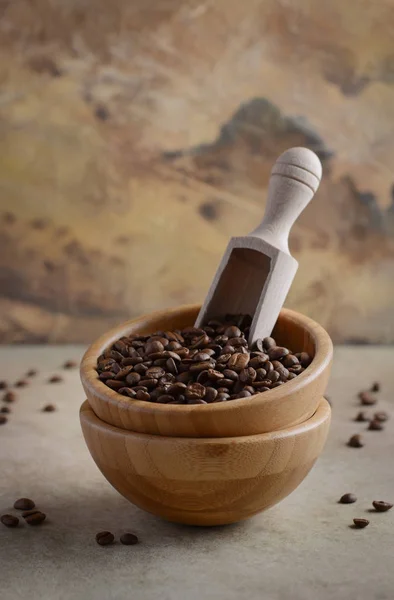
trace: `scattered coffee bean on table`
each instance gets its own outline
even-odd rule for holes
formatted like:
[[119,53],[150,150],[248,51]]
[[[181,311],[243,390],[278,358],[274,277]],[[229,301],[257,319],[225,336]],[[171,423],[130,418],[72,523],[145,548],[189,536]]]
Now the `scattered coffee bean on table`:
[[17,395],[13,391],[9,391],[5,393],[3,397],[3,401],[7,403],[12,403],[17,399]]
[[0,425],[2,425],[6,424],[8,420],[7,417],[6,417],[2,414],[0,414]]
[[354,494],[350,493],[346,493],[340,498],[339,503],[344,504],[349,504],[354,503],[357,501],[357,497]]
[[374,405],[377,403],[377,399],[371,392],[367,391],[362,391],[359,393],[359,397],[362,405],[369,406]]
[[14,508],[18,510],[27,511],[31,510],[31,509],[35,508],[35,504],[34,501],[28,498],[21,498],[17,500],[16,500],[14,504]]
[[31,369],[26,373],[26,377],[33,377],[37,375],[37,370],[33,369]]
[[2,390],[7,389],[8,385],[6,381],[0,381],[0,390]]
[[22,513],[22,516],[25,520],[27,524],[34,526],[41,524],[45,521],[46,517],[46,514],[41,512],[41,511],[33,509]]
[[362,441],[360,434],[356,434],[350,437],[347,445],[350,447],[356,448],[360,448],[364,446],[364,444]]
[[42,408],[42,412],[52,412],[56,411],[56,409],[55,405],[51,404],[47,404]]
[[371,419],[369,419],[364,411],[360,411],[354,420],[357,422],[367,422]]
[[385,512],[389,510],[393,507],[393,504],[387,502],[381,501],[373,501],[373,506],[377,512]]
[[224,321],[212,320],[202,328],[186,327],[182,330],[160,331],[150,335],[136,334],[120,338],[97,359],[98,378],[107,386],[127,398],[174,405],[189,404],[201,405],[238,399],[246,399],[253,395],[274,389],[300,375],[310,365],[312,358],[305,352],[293,353],[287,348],[281,346],[271,337],[256,341],[251,349],[247,340],[252,317],[241,315],[228,315]]
[[120,542],[125,545],[134,545],[138,543],[139,541],[138,537],[135,534],[131,533],[125,533],[120,536]]
[[24,380],[19,380],[15,383],[15,387],[21,388],[22,387],[26,387],[28,385],[28,381]]
[[53,375],[55,376],[51,376],[48,380],[48,383],[58,383],[63,381],[63,379],[62,377],[58,375]]
[[0,413],[2,413],[7,414],[11,412],[10,408],[8,406],[4,406],[0,409]]
[[364,528],[368,526],[369,524],[369,520],[362,518],[354,518],[353,521],[355,527],[358,528]]
[[389,414],[384,411],[379,411],[374,414],[373,419],[375,421],[384,422],[388,420],[389,418]]
[[72,360],[68,360],[63,364],[63,368],[66,369],[72,369],[77,367],[78,365],[78,363],[76,361]]
[[368,430],[375,431],[379,431],[384,430],[384,426],[382,422],[374,419],[375,420],[371,420],[368,427]]
[[96,541],[99,545],[104,546],[112,544],[114,541],[114,536],[111,532],[105,531],[101,531],[103,532],[98,532],[95,537]]
[[15,515],[5,514],[0,517],[0,519],[1,523],[7,527],[14,528],[12,527],[17,527],[19,523],[19,519]]
[[374,382],[372,386],[371,387],[371,391],[374,392],[379,392],[381,388],[381,387],[379,382]]

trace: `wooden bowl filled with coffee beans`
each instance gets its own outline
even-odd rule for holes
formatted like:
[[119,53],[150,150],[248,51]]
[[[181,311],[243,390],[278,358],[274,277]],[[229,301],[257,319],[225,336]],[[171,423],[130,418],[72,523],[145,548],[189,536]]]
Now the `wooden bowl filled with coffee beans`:
[[193,438],[245,436],[266,433],[284,429],[304,422],[314,414],[325,392],[332,360],[332,343],[324,329],[312,320],[294,311],[282,309],[271,338],[259,340],[249,349],[247,340],[250,317],[229,315],[226,321],[211,320],[205,327],[193,328],[200,306],[192,305],[154,313],[124,323],[101,337],[87,350],[81,365],[81,379],[89,403],[96,415],[104,422],[123,429],[145,434]]

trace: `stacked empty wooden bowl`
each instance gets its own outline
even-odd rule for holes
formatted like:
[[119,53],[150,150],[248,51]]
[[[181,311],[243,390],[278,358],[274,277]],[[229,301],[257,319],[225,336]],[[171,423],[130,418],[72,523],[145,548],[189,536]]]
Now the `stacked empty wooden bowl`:
[[172,521],[196,525],[221,525],[245,519],[274,505],[294,490],[303,480],[322,451],[328,433],[331,408],[323,396],[328,380],[332,357],[332,342],[323,328],[307,317],[289,310],[282,310],[273,334],[278,343],[297,352],[306,351],[313,359],[309,367],[300,375],[277,388],[246,398],[204,405],[168,405],[130,399],[107,387],[99,378],[96,370],[98,357],[120,337],[138,333],[142,334],[183,328],[195,323],[199,306],[185,306],[175,309],[156,313],[127,322],[103,336],[88,349],[81,364],[81,378],[87,397],[80,411],[81,425],[89,451],[104,476],[120,493],[140,508]]

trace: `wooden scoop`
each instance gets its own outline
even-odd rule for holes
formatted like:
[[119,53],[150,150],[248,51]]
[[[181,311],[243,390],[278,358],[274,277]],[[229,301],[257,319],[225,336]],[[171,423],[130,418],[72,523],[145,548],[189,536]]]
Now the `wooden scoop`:
[[301,212],[311,200],[319,185],[322,173],[322,166],[317,156],[308,148],[296,147],[284,152],[274,164],[269,182],[267,206],[263,220],[259,226],[247,236],[231,238],[196,321],[196,327],[205,324],[211,319],[222,318],[227,314],[249,314],[253,318],[249,338],[249,344],[270,335],[286,297],[298,267],[298,262],[289,254],[288,239],[290,229]]

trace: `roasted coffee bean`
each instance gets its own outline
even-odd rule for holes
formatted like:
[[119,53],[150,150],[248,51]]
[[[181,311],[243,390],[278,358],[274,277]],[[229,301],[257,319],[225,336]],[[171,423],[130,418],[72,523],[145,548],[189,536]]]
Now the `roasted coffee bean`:
[[141,379],[141,375],[138,373],[134,371],[133,371],[126,376],[126,383],[130,386],[132,387],[138,384],[139,383]]
[[101,381],[105,381],[109,379],[114,379],[115,377],[115,373],[110,371],[104,371],[99,374],[99,378]]
[[170,373],[166,373],[166,375],[165,375],[158,380],[159,385],[171,385],[169,384],[176,382],[175,375],[174,375]]
[[171,341],[166,348],[167,351],[176,351],[181,348],[182,348],[182,346],[179,342],[173,341]]
[[235,395],[236,398],[246,398],[251,396],[252,394],[249,392],[245,390],[242,391]]
[[268,354],[270,361],[277,360],[278,360],[284,357],[289,354],[289,350],[287,348],[276,346],[274,346],[268,350]]
[[153,366],[149,368],[148,369],[145,374],[145,377],[149,379],[158,379],[163,376],[165,375],[165,371],[162,367]]
[[146,387],[142,385],[136,385],[138,386],[134,386],[133,389],[135,392],[142,391],[146,392],[147,391],[147,387]]
[[3,397],[3,402],[8,402],[6,403],[10,404],[15,401],[17,397],[15,393],[16,392],[6,392]]
[[170,403],[175,401],[175,397],[171,395],[167,394],[162,394],[164,395],[160,395],[157,400],[159,404],[160,403]]
[[304,370],[300,363],[298,364],[288,368],[289,372],[293,373],[294,374],[300,374]]
[[265,380],[261,381],[255,381],[252,383],[252,387],[258,392],[262,391],[265,391],[264,388],[270,389],[272,385],[272,381],[270,380]]
[[280,386],[284,384],[285,382],[280,380],[278,381],[273,383],[271,387],[272,389]]
[[291,354],[288,355],[283,358],[283,365],[287,368],[292,367],[299,364],[299,360],[298,359],[295,355]]
[[269,372],[267,376],[267,380],[272,381],[270,382],[275,383],[280,380],[280,375],[277,371],[273,370],[274,371]]
[[180,382],[176,382],[176,383],[171,384],[168,389],[168,394],[175,396],[177,396],[180,394],[184,393],[186,386],[185,384]]
[[59,375],[55,375],[53,376],[52,376],[48,379],[48,383],[58,383],[63,381],[63,378]]
[[37,370],[35,369],[31,369],[27,371],[26,376],[27,377],[33,377],[37,375]]
[[166,367],[169,372],[174,375],[176,375],[178,374],[178,370],[177,365],[174,359],[172,358],[168,358],[166,361]]
[[8,420],[7,417],[6,417],[2,414],[0,414],[0,425],[2,425],[6,424]]
[[120,542],[124,545],[136,545],[139,541],[138,537],[134,534],[129,532],[122,534],[120,537]]
[[124,382],[113,379],[107,379],[105,383],[107,386],[116,391],[117,391],[121,388],[124,387]]
[[218,393],[214,401],[213,401],[214,403],[226,401],[230,398],[230,395],[228,393],[220,392],[222,393]]
[[228,345],[235,347],[238,349],[239,346],[247,346],[248,343],[246,339],[241,337],[233,337],[235,338],[230,338],[228,341]]
[[234,326],[230,326],[225,329],[224,334],[228,338],[240,338],[242,334],[241,330],[238,327]]
[[217,364],[227,364],[230,359],[232,355],[230,353],[226,353],[219,356],[219,358],[217,360]]
[[289,375],[289,372],[287,368],[283,366],[283,364],[278,361],[273,361],[272,363],[275,370],[279,375],[281,380],[282,381],[286,381]]
[[339,503],[344,504],[349,504],[354,503],[357,501],[357,497],[353,494],[351,493],[347,493],[343,495],[342,495],[340,499],[339,498]]
[[149,367],[149,366],[145,364],[142,362],[143,363],[136,364],[134,367],[134,371],[142,376],[145,374]]
[[28,381],[24,380],[19,380],[15,383],[15,387],[21,388],[22,387],[26,387],[28,385]]
[[208,377],[210,381],[214,382],[220,380],[224,378],[224,373],[214,369],[208,369],[207,372]]
[[205,332],[203,334],[194,339],[192,344],[190,346],[191,349],[201,349],[205,347],[210,341],[210,339]]
[[276,347],[276,340],[271,337],[267,337],[263,339],[263,347],[266,352],[272,348]]
[[145,352],[148,356],[152,354],[160,353],[164,351],[164,347],[162,343],[159,341],[154,341],[150,342],[147,342],[145,346],[144,347]]
[[250,357],[249,353],[245,354],[237,352],[232,355],[227,364],[228,368],[232,369],[236,371],[240,371],[248,366],[249,361]]
[[228,389],[233,387],[234,385],[234,380],[232,379],[225,378],[216,383],[218,390],[220,386],[220,388],[224,388]]
[[364,528],[369,525],[369,520],[362,518],[355,518],[353,519],[354,527],[357,528]]
[[365,422],[369,421],[369,420],[365,412],[364,411],[360,411],[354,420],[357,422]]
[[206,392],[204,398],[206,402],[210,403],[214,402],[218,394],[218,392],[215,388],[211,387],[207,387],[206,390]]
[[265,352],[264,344],[262,339],[257,339],[254,344],[254,349],[260,352]]
[[371,392],[379,392],[381,388],[380,383],[378,382],[374,382],[372,386],[371,387]]
[[133,371],[133,367],[134,366],[130,365],[126,367],[121,369],[115,376],[114,378],[118,380],[124,380],[127,376],[127,375]]
[[14,508],[18,510],[27,511],[31,510],[35,508],[35,504],[34,501],[28,498],[21,498],[17,500],[16,500],[13,506]]
[[9,514],[5,514],[0,517],[0,519],[1,523],[7,527],[12,528],[17,527],[19,523],[19,519],[15,516]]
[[199,383],[195,383],[188,386],[187,387],[185,391],[185,395],[187,399],[188,400],[202,398],[204,398],[206,392],[206,388],[201,384]]
[[367,391],[362,391],[359,393],[359,397],[362,405],[369,406],[374,405],[378,402],[376,398],[371,392]]
[[230,355],[234,354],[236,350],[235,349],[233,346],[227,345],[225,346],[224,346],[221,352],[221,354],[230,354]]
[[[239,374],[239,377],[240,381],[246,384],[251,384],[256,379],[257,375],[257,374],[256,370],[252,367],[248,367],[246,368],[241,370]],[[264,371],[264,377],[265,375],[265,371],[263,368],[262,371]]]
[[68,360],[63,364],[63,368],[66,369],[72,369],[77,367],[78,366],[78,362],[73,360]]
[[38,525],[44,522],[46,518],[46,514],[42,513],[41,511],[33,510],[29,511],[22,513],[22,515],[28,525]]
[[205,361],[196,363],[190,365],[190,372],[193,373],[199,373],[199,372],[213,368],[215,365],[214,361],[211,358],[209,361]]
[[54,404],[47,404],[42,408],[42,412],[52,412],[56,411],[56,408]]
[[[267,373],[266,369],[262,368],[258,368],[257,370],[256,368],[256,379],[259,381],[261,381],[265,379],[267,375]],[[249,368],[251,368],[250,366]]]
[[360,435],[358,434],[352,435],[348,442],[348,446],[351,447],[356,448],[360,448],[364,446]]
[[255,369],[263,368],[266,363],[267,359],[268,361],[268,356],[266,355],[258,355],[260,356],[256,356],[250,360],[249,365],[249,366],[254,368]]
[[149,401],[150,399],[150,394],[147,392],[140,390],[136,392],[136,399],[138,400]]
[[375,420],[371,420],[368,427],[368,430],[375,431],[380,431],[384,429],[384,426],[382,422]]
[[[298,376],[295,373],[289,372],[288,380],[290,380],[295,378]],[[326,400],[331,404],[329,400],[328,400],[326,396]]]
[[383,411],[380,411],[375,413],[373,419],[375,420],[373,421],[383,422],[387,421],[389,418],[389,414]]
[[311,358],[308,353],[304,352],[301,352],[298,357],[300,363],[303,368],[307,368],[310,364],[312,359]]
[[168,346],[169,342],[169,340],[161,335],[154,335],[149,338],[149,340],[150,342],[159,341],[163,346],[165,348]]
[[8,385],[6,381],[2,380],[4,381],[0,381],[0,390],[2,390],[7,389]]
[[128,387],[124,387],[118,390],[118,392],[122,395],[126,396],[130,398],[135,398],[136,396],[136,391],[133,389]]
[[389,510],[393,507],[393,504],[383,501],[373,501],[373,506],[377,512],[385,512]]
[[145,378],[140,380],[139,385],[144,387],[149,391],[154,389],[158,384],[158,379],[150,378]]
[[0,413],[7,414],[11,412],[10,408],[6,406],[4,406],[0,409]]
[[211,355],[204,352],[197,352],[193,357],[194,362],[201,362],[205,361],[210,360],[211,356]]
[[177,381],[183,383],[187,385],[187,384],[193,380],[193,374],[192,374],[189,372],[182,372],[176,376]]
[[107,531],[101,531],[96,534],[95,538],[97,543],[101,546],[111,545],[114,541],[114,536],[111,532]]
[[[223,374],[225,378],[233,381],[237,381],[239,377],[238,373],[236,371],[229,369],[225,369],[223,372]],[[227,384],[223,384],[224,386]],[[222,382],[224,381],[223,379]]]
[[128,347],[123,341],[119,340],[118,341],[114,343],[113,348],[125,357],[128,356]]

